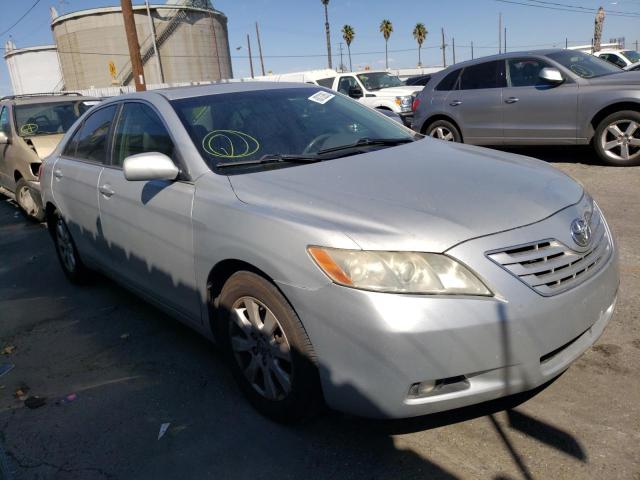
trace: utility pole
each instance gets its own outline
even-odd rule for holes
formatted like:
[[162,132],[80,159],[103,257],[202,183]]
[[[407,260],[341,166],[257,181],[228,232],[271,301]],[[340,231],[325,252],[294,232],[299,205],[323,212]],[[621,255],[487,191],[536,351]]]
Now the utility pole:
[[147,12],[147,16],[149,24],[149,28],[151,33],[154,51],[156,62],[156,67],[157,71],[158,79],[160,83],[164,83],[164,77],[160,59],[156,36],[155,28],[151,14],[148,0],[145,0],[145,4]]
[[258,22],[255,23],[256,29],[257,41],[259,49],[259,54],[260,58],[262,75],[264,76],[265,75],[265,71],[262,51],[261,44],[259,31]]
[[635,51],[638,51],[638,43],[639,43],[637,39],[635,42]]
[[121,0],[121,5],[123,17],[131,63],[133,76],[135,84],[136,91],[146,91],[146,86],[142,62],[140,55],[140,50],[134,18],[131,0]]
[[247,34],[247,43],[248,53],[250,68],[251,78],[254,78],[254,74],[252,58],[251,47],[249,34]]
[[339,42],[340,56],[340,71],[343,72],[344,72],[343,55],[343,42]]
[[568,38],[565,38],[565,49],[568,49]]
[[507,53],[507,27],[504,27],[504,47],[503,52],[506,53]]
[[445,50],[446,48],[445,39],[444,30],[445,29],[441,28],[442,41],[441,46],[442,54],[442,58],[443,68],[446,68],[446,54]]
[[498,54],[502,53],[501,49],[502,47],[502,15],[503,14],[499,13],[499,29],[498,27],[499,33],[499,40],[498,45],[499,49]]
[[471,41],[471,58],[473,61],[474,57],[474,48],[473,41]]
[[455,39],[456,38],[452,37],[452,46],[453,60],[452,64],[455,64],[456,62],[455,42]]

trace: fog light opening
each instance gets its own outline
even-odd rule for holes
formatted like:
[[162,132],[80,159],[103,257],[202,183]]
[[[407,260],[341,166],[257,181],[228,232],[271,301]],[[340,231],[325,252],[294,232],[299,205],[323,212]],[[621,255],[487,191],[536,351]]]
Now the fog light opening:
[[468,379],[463,375],[451,377],[442,379],[419,382],[414,383],[409,387],[408,398],[415,399],[459,391],[469,389],[470,384]]

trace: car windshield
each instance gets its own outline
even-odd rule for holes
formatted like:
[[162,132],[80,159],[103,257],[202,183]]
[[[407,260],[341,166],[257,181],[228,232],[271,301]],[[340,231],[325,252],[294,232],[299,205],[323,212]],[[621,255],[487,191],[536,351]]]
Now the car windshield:
[[29,137],[41,135],[56,134],[62,134],[66,132],[81,115],[98,101],[79,101],[67,101],[40,103],[34,103],[19,105],[15,106],[15,119],[18,134],[23,137]]
[[606,61],[595,56],[577,51],[565,50],[546,55],[552,59],[559,63],[580,77],[588,79],[621,72],[620,68]]
[[397,76],[384,72],[373,72],[371,73],[359,74],[357,76],[367,90],[372,91],[379,90],[383,88],[403,86],[403,82]]
[[636,51],[630,50],[626,50],[628,51],[621,51],[622,55],[626,57],[630,62],[635,63],[640,61],[640,53]]
[[[397,139],[398,143],[414,140],[415,134],[399,124],[355,101],[319,87],[304,87],[261,90],[209,95],[176,100],[171,102],[182,122],[202,156],[212,169],[225,164],[249,163],[271,156],[302,156],[321,159],[317,152],[344,147],[366,140],[385,139],[391,145]],[[347,147],[343,155],[349,154]]]

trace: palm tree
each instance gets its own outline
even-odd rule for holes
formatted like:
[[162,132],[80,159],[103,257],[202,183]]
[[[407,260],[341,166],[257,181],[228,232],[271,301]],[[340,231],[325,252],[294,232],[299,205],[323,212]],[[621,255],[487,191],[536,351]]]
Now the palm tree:
[[343,38],[346,44],[347,44],[349,60],[350,71],[352,71],[352,63],[351,59],[350,46],[355,36],[355,32],[352,26],[347,24],[343,26],[342,31]]
[[329,0],[321,0],[322,4],[324,5],[325,17],[326,45],[327,43],[328,66],[329,69],[332,69],[331,42],[330,44],[330,29],[328,17],[328,8]]
[[388,40],[390,36],[393,31],[393,27],[391,21],[384,19],[381,23],[379,29],[383,36],[385,40],[385,61],[386,67],[388,70]]
[[420,67],[422,66],[421,61],[421,48],[427,36],[428,31],[423,23],[417,23],[414,28],[412,33],[414,38],[418,44],[418,66]]

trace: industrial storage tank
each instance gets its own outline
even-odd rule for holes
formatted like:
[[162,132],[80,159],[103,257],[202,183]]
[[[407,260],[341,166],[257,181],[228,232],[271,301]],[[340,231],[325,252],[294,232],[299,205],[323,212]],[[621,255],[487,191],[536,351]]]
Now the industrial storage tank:
[[19,48],[11,41],[6,41],[4,57],[6,62],[10,77],[12,88],[14,94],[27,94],[53,92],[60,89],[62,84],[62,78],[55,45],[46,45],[23,48]]
[[[174,1],[163,4],[134,6],[133,9],[146,83],[151,84],[212,81],[232,78],[232,72],[226,16],[213,8],[208,0]],[[79,11],[58,16],[52,19],[51,26],[57,47],[66,90],[76,90],[134,84],[121,7],[105,7]]]

